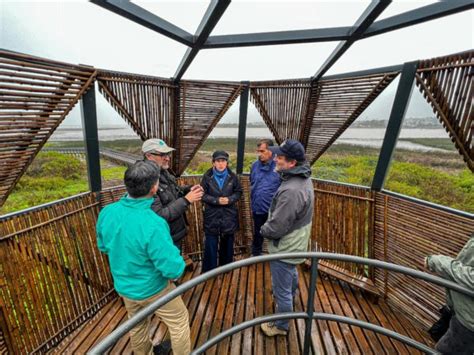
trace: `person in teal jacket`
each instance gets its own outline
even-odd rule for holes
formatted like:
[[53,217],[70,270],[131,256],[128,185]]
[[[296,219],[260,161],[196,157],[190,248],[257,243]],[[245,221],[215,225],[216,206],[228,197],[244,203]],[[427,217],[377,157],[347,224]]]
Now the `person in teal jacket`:
[[[156,164],[146,161],[138,161],[125,172],[125,184],[128,193],[117,202],[107,206],[100,212],[97,224],[97,240],[99,250],[107,254],[116,291],[123,299],[130,318],[144,307],[171,291],[175,287],[171,280],[181,277],[185,264],[179,250],[173,243],[167,222],[152,210],[153,197],[157,191],[160,171]],[[180,296],[156,310],[156,313],[169,328],[173,354],[190,354],[189,314]],[[149,337],[150,319],[146,319],[130,332],[132,348],[135,354],[150,354],[159,350],[159,346],[154,348]]]

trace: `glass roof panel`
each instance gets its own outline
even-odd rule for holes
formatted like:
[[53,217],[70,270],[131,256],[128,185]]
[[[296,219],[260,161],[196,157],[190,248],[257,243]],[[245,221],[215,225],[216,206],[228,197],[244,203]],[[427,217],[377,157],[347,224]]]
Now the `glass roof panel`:
[[432,4],[438,2],[433,0],[396,0],[391,3],[377,19],[378,20],[394,16],[409,11]]
[[307,78],[315,74],[319,68],[336,46],[337,42],[318,43],[287,45],[234,48],[201,50],[185,74],[183,79],[203,79],[226,80],[266,80],[296,78]]
[[67,62],[75,64],[79,63],[91,65],[101,68],[167,77],[172,76],[187,47],[164,36],[87,1],[83,0],[64,2],[2,2],[0,6],[0,47],[10,50]]
[[327,75],[399,64],[409,61],[420,59],[424,59],[456,53],[472,49],[474,45],[474,11],[467,11],[391,32],[361,40],[353,44],[349,49],[334,65],[327,73]]
[[161,1],[151,0],[133,0],[132,2],[150,12],[168,21],[194,35],[210,3],[208,0],[199,0],[189,1],[179,0],[167,1],[159,0]]
[[293,1],[289,2],[275,1],[242,1],[237,0],[232,2],[211,34],[216,35],[263,32],[308,29],[345,26],[352,26],[364,11],[370,2],[365,0],[361,1]]

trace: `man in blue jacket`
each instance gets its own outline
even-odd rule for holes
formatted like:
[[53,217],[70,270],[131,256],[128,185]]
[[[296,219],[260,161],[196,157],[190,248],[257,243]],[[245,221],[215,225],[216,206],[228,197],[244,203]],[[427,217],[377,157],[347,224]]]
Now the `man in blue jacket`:
[[[185,264],[179,250],[173,243],[167,222],[150,209],[158,187],[160,172],[158,165],[148,161],[138,161],[125,172],[125,183],[128,193],[117,202],[107,206],[100,212],[97,224],[98,249],[107,254],[116,291],[123,299],[129,317],[131,317],[143,308],[171,291],[174,287],[172,280],[180,277],[184,270]],[[173,353],[181,355],[190,354],[190,333],[188,312],[181,297],[177,297],[157,310],[156,313],[167,326],[170,334]],[[149,317],[130,331],[131,343],[134,354],[147,355],[158,351],[157,347],[153,348],[149,333],[150,321]]]
[[251,206],[254,223],[254,236],[252,244],[252,256],[262,255],[263,238],[260,232],[261,227],[264,225],[268,218],[268,212],[273,198],[280,185],[280,176],[275,170],[276,165],[273,154],[268,148],[274,145],[272,140],[268,139],[263,139],[258,142],[257,146],[258,160],[252,164],[250,177],[251,189]]

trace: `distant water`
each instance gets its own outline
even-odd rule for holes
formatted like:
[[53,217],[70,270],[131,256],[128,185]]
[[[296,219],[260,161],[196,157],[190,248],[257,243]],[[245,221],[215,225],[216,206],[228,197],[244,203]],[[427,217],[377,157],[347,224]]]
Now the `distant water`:
[[[385,129],[381,128],[350,128],[336,141],[336,145],[340,143],[371,147],[380,147],[382,143],[385,133]],[[108,141],[120,139],[137,139],[137,135],[128,127],[118,127],[114,128],[99,128],[99,140]],[[406,129],[401,131],[400,138],[447,138],[447,133],[442,129]],[[82,130],[77,128],[63,128],[57,130],[50,139],[52,141],[66,141],[83,140],[83,135]],[[220,127],[216,127],[210,134],[209,138],[237,138],[238,128]],[[397,147],[405,149],[421,151],[446,151],[442,149],[429,147],[422,145],[404,141],[399,141]],[[250,138],[257,138],[272,137],[270,131],[266,128],[261,127],[257,128],[247,128],[246,136]]]

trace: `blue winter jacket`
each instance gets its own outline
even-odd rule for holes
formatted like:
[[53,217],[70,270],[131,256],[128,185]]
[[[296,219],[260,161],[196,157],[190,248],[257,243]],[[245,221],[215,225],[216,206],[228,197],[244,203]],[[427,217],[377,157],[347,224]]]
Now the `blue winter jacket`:
[[272,159],[270,163],[264,164],[259,160],[258,160],[252,164],[250,177],[251,187],[251,208],[253,213],[258,214],[267,214],[269,210],[273,197],[280,185],[280,175],[275,170],[276,163]]

